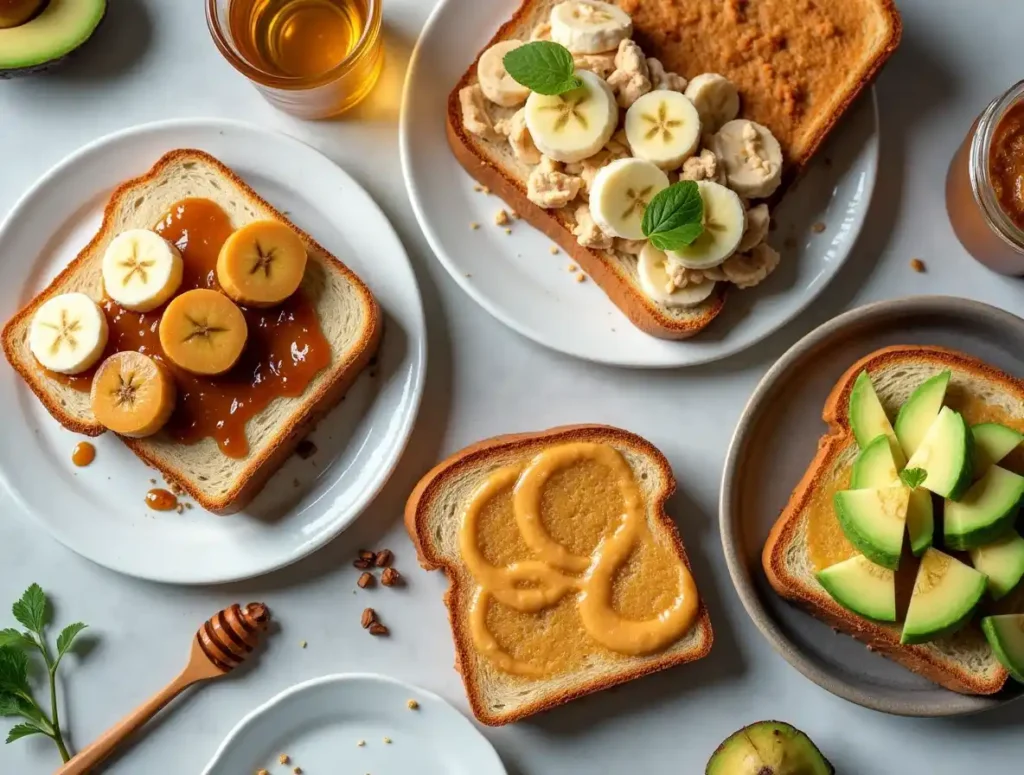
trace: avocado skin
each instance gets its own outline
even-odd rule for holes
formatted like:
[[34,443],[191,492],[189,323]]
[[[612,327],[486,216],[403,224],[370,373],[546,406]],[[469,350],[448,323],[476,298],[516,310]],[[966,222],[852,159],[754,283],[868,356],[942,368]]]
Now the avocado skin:
[[[805,733],[787,723],[778,721],[761,721],[747,726],[727,738],[715,751],[708,762],[705,775],[835,775],[835,769]],[[747,758],[757,741],[757,751],[768,749],[769,754],[775,754],[772,761],[765,762],[756,770],[749,768],[756,765]]]
[[7,80],[19,77],[41,74],[58,68],[75,55],[96,33],[102,26],[107,16],[109,2],[104,2],[103,11],[101,16],[89,38],[85,40],[74,49],[60,57],[42,62],[36,65],[25,67],[4,69],[0,68],[0,80]]
[[965,551],[983,546],[1004,536],[1015,524],[1020,508],[1019,502],[992,523],[984,527],[961,534],[945,534],[943,542],[947,549],[958,551]]
[[1024,666],[1016,663],[1004,649],[1001,639],[994,622],[994,617],[986,617],[981,620],[981,627],[989,644],[1002,664],[1017,682],[1024,683]]
[[860,553],[876,564],[891,570],[898,570],[900,554],[893,554],[880,550],[862,536],[847,509],[840,493],[836,493],[833,499],[834,509],[843,531],[850,542]]

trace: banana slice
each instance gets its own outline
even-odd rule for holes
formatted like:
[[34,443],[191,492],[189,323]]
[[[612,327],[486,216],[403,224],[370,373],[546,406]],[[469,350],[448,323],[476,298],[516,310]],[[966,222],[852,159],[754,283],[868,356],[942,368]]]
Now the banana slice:
[[720,265],[737,250],[745,231],[745,213],[742,201],[735,192],[723,185],[710,181],[697,181],[704,207],[704,231],[692,244],[671,252],[672,256],[688,269],[709,269]]
[[577,70],[576,74],[583,82],[582,86],[562,94],[551,96],[531,93],[526,102],[525,111],[526,125],[538,150],[543,154],[557,161],[569,163],[583,160],[598,152],[610,139],[618,124],[618,109],[613,92],[606,81],[589,71]]
[[657,193],[670,185],[667,174],[651,162],[635,158],[625,158],[614,161],[598,170],[590,189],[589,205],[593,219],[604,233],[629,240],[641,240],[645,238],[642,228],[642,218],[648,204]]
[[258,307],[272,306],[281,303],[295,292],[301,283],[306,268],[307,254],[303,242],[291,228],[279,221],[263,220],[250,223],[230,235],[221,248],[216,265],[217,280],[226,295],[239,304]]
[[139,352],[123,351],[110,356],[100,366],[93,380],[90,399],[93,412],[100,424],[119,435],[136,438],[153,435],[167,423],[175,407],[176,387],[173,379],[167,370],[151,358]]
[[53,372],[65,374],[78,374],[88,369],[97,362],[107,344],[109,329],[105,314],[96,302],[83,293],[67,293],[50,298],[38,308],[31,321],[28,336],[29,347],[38,362],[45,368]]
[[667,270],[668,256],[648,242],[641,251],[638,260],[638,274],[641,287],[650,298],[669,307],[690,307],[698,305],[708,298],[714,291],[715,281],[707,280],[695,285],[688,285],[682,288],[674,288]]
[[522,41],[511,39],[497,43],[486,50],[480,57],[477,67],[478,80],[482,91],[489,100],[503,107],[514,107],[522,104],[530,94],[530,89],[518,83],[506,71],[503,60],[507,53],[523,45]]
[[700,116],[705,132],[715,132],[725,123],[734,119],[739,114],[740,100],[737,89],[733,83],[723,76],[715,73],[706,73],[694,77],[688,84],[684,93],[695,105]]
[[736,252],[747,252],[765,240],[769,232],[770,220],[769,205],[762,203],[746,210],[746,222],[744,234]]
[[783,159],[780,145],[769,129],[755,122],[740,119],[730,121],[723,125],[711,139],[710,146],[724,167],[729,186],[741,195],[750,198],[761,198],[770,196],[780,185]]
[[621,41],[632,36],[632,21],[630,16],[616,5],[592,0],[571,0],[560,3],[552,8],[550,16],[551,38],[554,42],[559,43],[575,54],[593,54],[615,50]]
[[159,338],[164,353],[173,364],[187,371],[202,375],[217,375],[228,371],[240,357],[247,338],[247,323],[239,307],[225,295],[211,289],[196,289],[184,293],[175,298],[164,311],[159,324]]
[[177,248],[158,234],[144,229],[131,229],[118,234],[109,244],[102,259],[102,276],[106,295],[124,309],[139,312],[147,312],[157,308],[170,299],[178,289],[182,281],[183,265],[181,256]]
[[679,92],[656,90],[639,97],[626,112],[625,131],[633,155],[651,162],[665,170],[675,170],[698,149],[701,135],[701,121],[696,108],[688,98]]

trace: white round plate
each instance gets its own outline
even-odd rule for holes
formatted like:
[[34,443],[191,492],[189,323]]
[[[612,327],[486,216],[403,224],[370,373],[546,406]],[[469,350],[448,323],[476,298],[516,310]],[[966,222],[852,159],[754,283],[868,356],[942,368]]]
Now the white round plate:
[[[265,769],[270,772],[289,771],[298,766],[304,773],[343,773],[383,775],[507,775],[498,755],[471,722],[438,696],[387,677],[365,673],[322,677],[293,687],[245,717],[228,736],[202,775],[237,775]],[[291,758],[287,768],[282,768],[277,758],[283,753]],[[420,705],[415,711],[407,707],[410,698]]]
[[204,149],[232,168],[260,194],[351,267],[368,285],[385,311],[385,330],[377,365],[362,375],[339,406],[319,424],[311,437],[318,449],[310,460],[290,459],[244,512],[221,518],[195,508],[180,514],[151,512],[143,501],[154,474],[110,433],[96,439],[97,460],[87,468],[75,469],[69,457],[79,437],[61,428],[4,360],[0,369],[0,406],[4,407],[4,442],[0,449],[0,478],[17,508],[42,523],[59,541],[93,561],[126,574],[164,582],[190,584],[225,582],[255,576],[294,562],[322,546],[351,524],[384,484],[404,449],[420,402],[425,372],[425,325],[419,292],[406,252],[383,213],[361,187],[321,153],[286,135],[228,121],[188,120],[144,125],[103,138],[81,149],[50,171],[17,203],[0,228],[0,319],[7,319],[66,266],[97,230],[108,195],[117,184],[145,172],[163,153],[176,148]]
[[[636,329],[592,282],[575,283],[564,253],[550,255],[551,241],[524,223],[514,223],[510,237],[493,222],[501,200],[473,190],[475,182],[454,159],[445,137],[446,96],[501,23],[512,15],[520,0],[441,0],[429,19],[413,53],[407,75],[401,115],[400,146],[405,179],[416,216],[435,254],[458,284],[487,311],[518,332],[550,348],[587,360],[634,367],[671,367],[704,363],[726,357],[754,344],[785,324],[812,302],[845,261],[864,222],[875,181],[878,158],[877,106],[873,93],[857,101],[794,190],[789,191],[774,215],[778,224],[771,241],[782,253],[782,264],[770,279],[755,289],[731,293],[724,310],[709,328],[687,341],[673,342],[653,338]],[[811,226],[824,223],[825,230],[815,234]],[[470,230],[470,222],[482,224],[478,230]]]

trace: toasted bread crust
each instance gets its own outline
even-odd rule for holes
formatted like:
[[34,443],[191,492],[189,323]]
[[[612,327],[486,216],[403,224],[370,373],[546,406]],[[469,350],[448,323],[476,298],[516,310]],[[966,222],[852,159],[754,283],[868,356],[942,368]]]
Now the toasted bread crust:
[[551,445],[582,441],[611,442],[638,452],[655,461],[666,485],[655,497],[655,514],[670,536],[676,552],[688,569],[692,569],[676,525],[665,510],[665,502],[676,490],[676,481],[667,460],[659,450],[640,436],[611,426],[597,425],[568,425],[539,432],[502,435],[473,444],[447,458],[432,469],[419,481],[407,500],[404,517],[406,528],[414,545],[421,566],[427,570],[443,570],[450,582],[444,597],[456,650],[456,668],[461,674],[473,713],[481,723],[491,726],[508,724],[588,694],[618,685],[666,668],[698,660],[709,654],[713,641],[713,631],[705,603],[702,598],[695,625],[703,631],[702,645],[699,651],[652,658],[641,667],[627,670],[603,680],[569,690],[554,693],[541,700],[502,714],[491,714],[482,701],[477,689],[479,678],[476,672],[476,654],[473,648],[467,613],[458,608],[460,576],[453,564],[436,552],[425,524],[431,500],[445,488],[450,478],[469,468],[487,462],[495,452],[522,451],[524,455]]
[[17,358],[15,337],[18,326],[33,315],[38,307],[51,296],[91,258],[101,241],[112,228],[119,205],[137,189],[151,184],[168,167],[184,159],[196,159],[215,168],[252,204],[267,211],[297,233],[310,253],[323,257],[332,271],[342,274],[356,290],[366,311],[366,325],[358,341],[349,351],[345,360],[330,364],[328,377],[306,396],[300,413],[294,423],[278,430],[262,453],[251,457],[248,466],[228,493],[215,499],[209,497],[190,479],[165,466],[161,460],[149,454],[141,441],[122,437],[122,441],[142,460],[159,471],[167,481],[178,485],[206,510],[222,515],[234,513],[245,507],[292,452],[308,430],[338,402],[375,353],[382,334],[383,320],[379,306],[366,285],[344,264],[265,200],[229,168],[211,155],[196,149],[178,149],[166,153],[144,174],[124,182],[114,190],[105,208],[100,228],[90,241],[51,283],[10,319],[3,329],[2,342],[7,360],[54,418],[69,431],[95,437],[107,431],[101,424],[88,422],[67,412],[44,388],[49,376]]
[[900,644],[898,633],[852,613],[838,604],[827,594],[813,592],[788,572],[784,560],[785,549],[794,539],[800,516],[809,505],[817,487],[823,486],[826,473],[832,468],[836,457],[854,441],[846,410],[856,377],[863,370],[870,372],[891,363],[911,358],[932,361],[940,368],[948,366],[1000,384],[1024,398],[1024,381],[1014,378],[973,357],[954,350],[935,346],[895,345],[872,352],[854,363],[839,379],[828,396],[822,414],[829,430],[819,443],[818,451],[771,530],[762,552],[762,564],[769,581],[778,594],[799,604],[815,616],[910,670],[952,691],[969,694],[993,694],[1004,686],[1007,676],[1004,672],[1000,680],[987,684],[962,671],[951,671],[949,665],[936,660],[932,652],[924,647]]

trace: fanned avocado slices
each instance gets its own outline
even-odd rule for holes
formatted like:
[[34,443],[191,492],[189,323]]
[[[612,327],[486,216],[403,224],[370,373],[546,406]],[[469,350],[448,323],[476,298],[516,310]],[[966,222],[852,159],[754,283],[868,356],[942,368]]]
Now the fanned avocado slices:
[[79,47],[89,39],[104,17],[107,5],[106,0],[50,0],[44,3],[34,0],[11,0],[0,5],[0,78],[31,73],[47,68]]
[[848,610],[877,621],[892,622],[897,621],[895,577],[894,571],[875,564],[862,555],[856,555],[849,559],[828,567],[817,574],[817,579],[833,599]]
[[983,573],[936,549],[928,549],[923,556],[914,587],[901,638],[902,644],[916,644],[930,641],[956,631],[968,622],[986,589],[986,579]]
[[905,459],[899,446],[896,435],[866,371],[862,371],[858,376],[851,391],[848,409],[848,416],[851,428],[859,447],[863,450],[876,438],[881,435],[891,439],[897,464],[901,468],[905,463]]
[[1015,588],[1024,576],[1024,539],[1012,529],[1009,533],[992,542],[970,550],[971,561],[975,568],[986,575],[989,594],[995,600],[999,600]]
[[944,542],[947,548],[955,550],[967,550],[979,547],[1003,536],[1011,529],[1018,514],[1021,501],[1024,496],[1024,477],[997,466],[991,466],[983,476],[971,486],[959,501],[946,500],[944,507]]
[[999,660],[1017,682],[1024,683],[1024,614],[1006,615],[985,617],[981,622],[982,629],[991,647]]
[[877,488],[839,491],[834,496],[835,511],[842,530],[852,545],[872,562],[892,570],[897,570],[901,553],[910,497],[910,489],[898,483]]
[[970,485],[973,472],[972,455],[972,438],[971,433],[962,416],[948,407],[942,407],[906,465],[907,470],[922,469],[926,476],[920,485],[940,496],[957,501]]
[[946,389],[952,373],[947,369],[923,382],[911,395],[899,410],[894,429],[902,450],[908,457],[912,456],[920,445],[932,423],[936,418],[942,408]]
[[706,768],[706,775],[834,775],[835,769],[806,734],[787,723],[776,721],[762,721],[750,725],[738,731],[725,740],[713,754]]
[[1017,447],[1024,439],[1024,434],[999,423],[992,422],[974,425],[971,430],[974,442],[974,468],[973,475],[974,479],[978,479],[987,471],[990,466],[998,463]]

